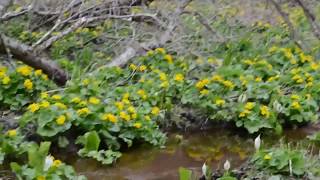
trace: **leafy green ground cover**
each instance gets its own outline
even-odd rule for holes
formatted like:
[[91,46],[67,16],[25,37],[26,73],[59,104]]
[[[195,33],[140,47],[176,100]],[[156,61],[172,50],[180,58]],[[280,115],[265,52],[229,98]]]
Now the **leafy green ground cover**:
[[[250,133],[281,133],[283,128],[289,125],[302,125],[318,121],[320,78],[319,74],[320,66],[319,62],[320,46],[315,45],[307,50],[303,50],[290,41],[288,28],[283,23],[278,26],[273,26],[267,23],[258,22],[252,26],[240,24],[235,25],[235,31],[243,32],[241,38],[233,39],[204,48],[208,57],[196,57],[192,55],[183,55],[161,48],[150,50],[145,56],[139,57],[123,68],[107,68],[101,65],[106,59],[110,59],[110,55],[95,52],[92,46],[83,47],[82,43],[110,30],[111,22],[106,22],[96,28],[81,28],[53,45],[50,53],[73,77],[62,90],[52,84],[42,72],[19,63],[12,67],[4,64],[0,66],[0,107],[21,112],[22,116],[15,127],[1,129],[0,140],[0,163],[11,161],[11,167],[19,179],[51,179],[78,178],[73,169],[50,155],[50,147],[63,150],[70,144],[76,144],[80,147],[78,151],[79,156],[93,158],[104,164],[111,164],[121,157],[121,150],[137,144],[145,143],[160,147],[165,145],[166,136],[161,127],[170,117],[175,107],[185,107],[195,109],[201,113],[201,117],[205,117],[214,122],[228,122],[246,130]],[[274,173],[292,174],[298,178],[309,172],[303,153],[289,148],[260,150],[254,155],[253,160],[259,170],[267,170]],[[18,37],[22,42],[32,42],[41,36],[41,32],[26,32],[22,23],[18,26],[10,26],[6,29],[8,34]],[[216,24],[218,30],[222,31],[226,18]],[[302,25],[307,21],[303,18],[297,20],[298,25]],[[24,165],[20,165],[13,159],[24,159]],[[294,171],[290,171],[287,159],[291,160]],[[72,54],[79,61],[71,61],[67,58]],[[40,157],[34,157],[33,153],[38,153]],[[201,45],[202,37],[197,37]],[[30,136],[30,127],[34,128]],[[297,11],[298,16],[302,11]],[[96,58],[96,62],[90,61]],[[191,20],[186,18],[186,22]]]

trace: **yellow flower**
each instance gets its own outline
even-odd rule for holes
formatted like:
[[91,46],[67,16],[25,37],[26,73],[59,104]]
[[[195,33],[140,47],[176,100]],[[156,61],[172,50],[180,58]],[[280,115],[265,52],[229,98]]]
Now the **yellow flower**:
[[174,80],[179,82],[183,82],[184,78],[183,74],[180,73],[175,75]]
[[81,105],[82,107],[87,105],[87,102],[85,101],[81,101],[78,103],[80,107]]
[[48,77],[45,73],[44,75],[43,73],[42,78],[47,81],[48,79]]
[[136,119],[137,118],[137,114],[135,113],[134,113],[131,115],[132,119]]
[[9,84],[11,80],[9,76],[5,76],[2,80],[2,84],[4,85],[8,85]]
[[262,80],[262,78],[260,77],[256,77],[255,81],[257,82],[261,82]]
[[115,106],[120,110],[123,110],[124,106],[125,105],[121,102],[115,102]]
[[311,67],[312,70],[317,70],[319,67],[320,66],[316,63],[311,63],[310,67]]
[[137,112],[136,111],[134,107],[132,106],[130,106],[127,110],[129,111],[127,112],[133,113]]
[[219,106],[223,106],[225,104],[225,100],[221,99],[217,99],[215,102],[216,105]]
[[142,124],[140,123],[134,123],[133,126],[138,129],[142,127]]
[[48,98],[48,96],[49,96],[47,92],[42,92],[40,96],[43,100],[44,99]]
[[40,108],[39,104],[35,103],[32,104],[31,103],[28,107],[28,110],[34,113],[35,112],[40,109]]
[[79,97],[76,97],[72,98],[71,102],[73,103],[77,103],[81,102],[81,99]]
[[284,55],[287,57],[285,58],[292,59],[293,57],[293,53],[292,55],[291,49],[287,48],[285,48],[283,49]]
[[227,81],[223,81],[222,84],[226,87],[230,89],[234,88],[235,85],[234,85],[232,81],[226,80]]
[[200,90],[204,88],[205,86],[209,84],[209,80],[208,79],[205,79],[198,81],[195,86],[197,87],[195,88],[198,88]]
[[117,117],[114,115],[110,113],[106,113],[108,114],[104,114],[102,117],[102,120],[109,121],[113,123],[116,123],[117,121]]
[[6,75],[7,69],[5,66],[0,66],[0,78],[4,77]]
[[295,64],[297,64],[297,61],[295,59],[291,59],[290,62],[290,63],[294,65]]
[[220,82],[224,80],[223,79],[220,75],[214,75],[212,78],[213,82],[214,81]]
[[209,90],[205,89],[201,90],[200,93],[201,95],[205,95],[209,94]]
[[168,54],[164,56],[164,59],[170,64],[174,63],[173,62],[173,59],[171,55]]
[[301,62],[305,63],[303,62],[309,62],[313,61],[313,57],[309,55],[305,55],[303,52],[299,54],[301,61]]
[[67,106],[64,104],[60,102],[56,102],[54,105],[61,109],[65,109],[63,110],[67,109]]
[[308,82],[306,86],[307,87],[312,87],[313,86],[313,82]]
[[120,113],[120,117],[125,120],[128,121],[130,121],[131,118],[130,115],[129,116],[126,112],[122,111]]
[[160,111],[161,110],[157,107],[153,107],[151,111],[151,115],[152,114],[156,116],[159,115]]
[[77,113],[79,116],[84,115],[88,115],[90,112],[91,111],[87,108],[82,108],[78,110]]
[[268,154],[267,153],[264,157],[264,160],[271,160],[272,157]]
[[38,69],[40,70],[36,70],[35,73],[35,75],[38,76],[42,75],[42,70]]
[[151,120],[150,116],[146,115],[144,118],[146,119],[144,120],[150,121]]
[[278,49],[278,47],[274,46],[273,46],[269,49],[269,53],[273,53],[277,51]]
[[123,94],[123,99],[127,99],[131,96],[130,95],[127,91],[127,93]]
[[303,83],[304,81],[302,78],[295,81],[298,83]]
[[61,96],[56,94],[57,95],[54,95],[53,94],[52,99],[57,100],[61,100],[62,97]]
[[256,63],[254,61],[250,60],[246,59],[248,60],[244,60],[244,63],[248,65],[254,65]]
[[54,159],[53,164],[54,167],[58,167],[63,163],[59,160],[55,160]]
[[90,80],[88,79],[84,79],[82,82],[83,85],[85,86],[89,84],[90,82]]
[[248,110],[245,110],[239,114],[239,116],[240,118],[245,117],[252,112]]
[[126,104],[130,104],[130,100],[126,99],[122,99],[122,103]]
[[46,177],[44,176],[39,176],[38,175],[37,180],[46,180]]
[[66,120],[66,116],[65,115],[61,115],[56,119],[56,123],[59,125],[63,125],[64,124]]
[[17,72],[24,76],[29,76],[31,74],[32,70],[33,69],[29,66],[24,65],[26,66],[21,66],[17,68]]
[[295,101],[291,104],[291,106],[293,109],[297,109],[297,110],[301,109],[301,106],[299,102]]
[[136,70],[137,68],[138,67],[134,64],[130,64],[129,67],[131,70]]
[[267,82],[271,82],[279,78],[279,75],[277,75],[275,76],[269,77],[267,81]]
[[8,136],[11,137],[15,137],[17,134],[17,130],[15,129],[11,129],[13,130],[8,130],[7,133]]
[[154,52],[153,50],[149,50],[147,53],[147,56],[151,56],[155,53]]
[[40,107],[43,108],[48,108],[50,105],[51,104],[47,101],[41,101],[40,103]]
[[156,48],[155,51],[160,53],[165,54],[166,52],[164,48]]
[[165,73],[161,72],[160,74],[159,72],[159,77],[161,81],[166,81],[167,79],[167,75]]
[[255,104],[254,102],[247,102],[245,105],[245,109],[250,110],[252,110],[254,108]]
[[260,107],[260,111],[261,115],[265,116],[267,119],[270,115],[269,108],[266,106],[264,105]]
[[139,71],[143,72],[144,71],[148,68],[144,65],[143,65],[139,67]]
[[99,99],[95,97],[90,97],[89,99],[89,103],[96,105],[100,103],[100,99]]
[[145,99],[143,100],[147,99],[147,96],[144,90],[142,89],[141,89],[137,91],[137,94],[141,97],[143,98],[141,99]]
[[169,82],[167,81],[165,81],[161,83],[160,86],[160,87],[167,88],[169,87]]
[[26,79],[24,82],[24,87],[28,90],[32,90],[33,88],[33,84],[31,80],[30,79]]
[[299,95],[293,94],[291,95],[291,99],[295,100],[299,100],[300,99]]

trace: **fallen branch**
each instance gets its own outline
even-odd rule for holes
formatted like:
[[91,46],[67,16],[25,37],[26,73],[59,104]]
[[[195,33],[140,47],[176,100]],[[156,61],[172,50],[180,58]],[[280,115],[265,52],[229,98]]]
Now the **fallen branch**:
[[36,69],[41,69],[51,79],[58,85],[65,85],[66,81],[68,80],[68,76],[66,72],[62,69],[50,59],[44,55],[42,53],[42,56],[38,54],[34,53],[33,49],[31,47],[24,44],[18,41],[8,37],[3,34],[0,34],[0,53],[6,53],[6,50],[9,50],[13,57]]

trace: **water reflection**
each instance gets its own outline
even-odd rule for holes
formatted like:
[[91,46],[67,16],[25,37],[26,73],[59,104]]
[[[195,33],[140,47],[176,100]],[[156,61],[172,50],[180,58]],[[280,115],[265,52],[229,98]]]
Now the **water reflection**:
[[[170,134],[166,149],[159,149],[144,145],[133,148],[123,154],[123,155],[114,166],[105,166],[95,161],[90,159],[64,158],[65,160],[73,165],[79,173],[86,175],[91,180],[122,180],[126,179],[133,180],[165,180],[178,179],[178,168],[182,166],[191,169],[199,173],[202,165],[205,162],[212,167],[221,169],[226,159],[230,160],[232,168],[239,167],[254,150],[253,143],[253,137],[232,133],[221,129],[213,129],[200,132],[196,132],[184,134]],[[285,136],[281,139],[292,141],[303,139],[306,135],[314,131],[318,130],[318,128],[308,127],[295,130],[290,130],[285,132]],[[279,142],[280,137],[263,135],[263,140],[264,144],[270,146]],[[183,136],[182,141],[179,135]]]

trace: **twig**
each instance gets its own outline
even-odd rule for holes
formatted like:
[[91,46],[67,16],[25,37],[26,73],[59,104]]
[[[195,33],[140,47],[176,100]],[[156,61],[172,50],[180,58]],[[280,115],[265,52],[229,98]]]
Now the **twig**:
[[315,16],[307,7],[301,0],[295,0],[296,4],[297,4],[303,9],[304,13],[308,20],[311,25],[312,31],[316,38],[320,40],[320,28],[316,21],[316,17]]

